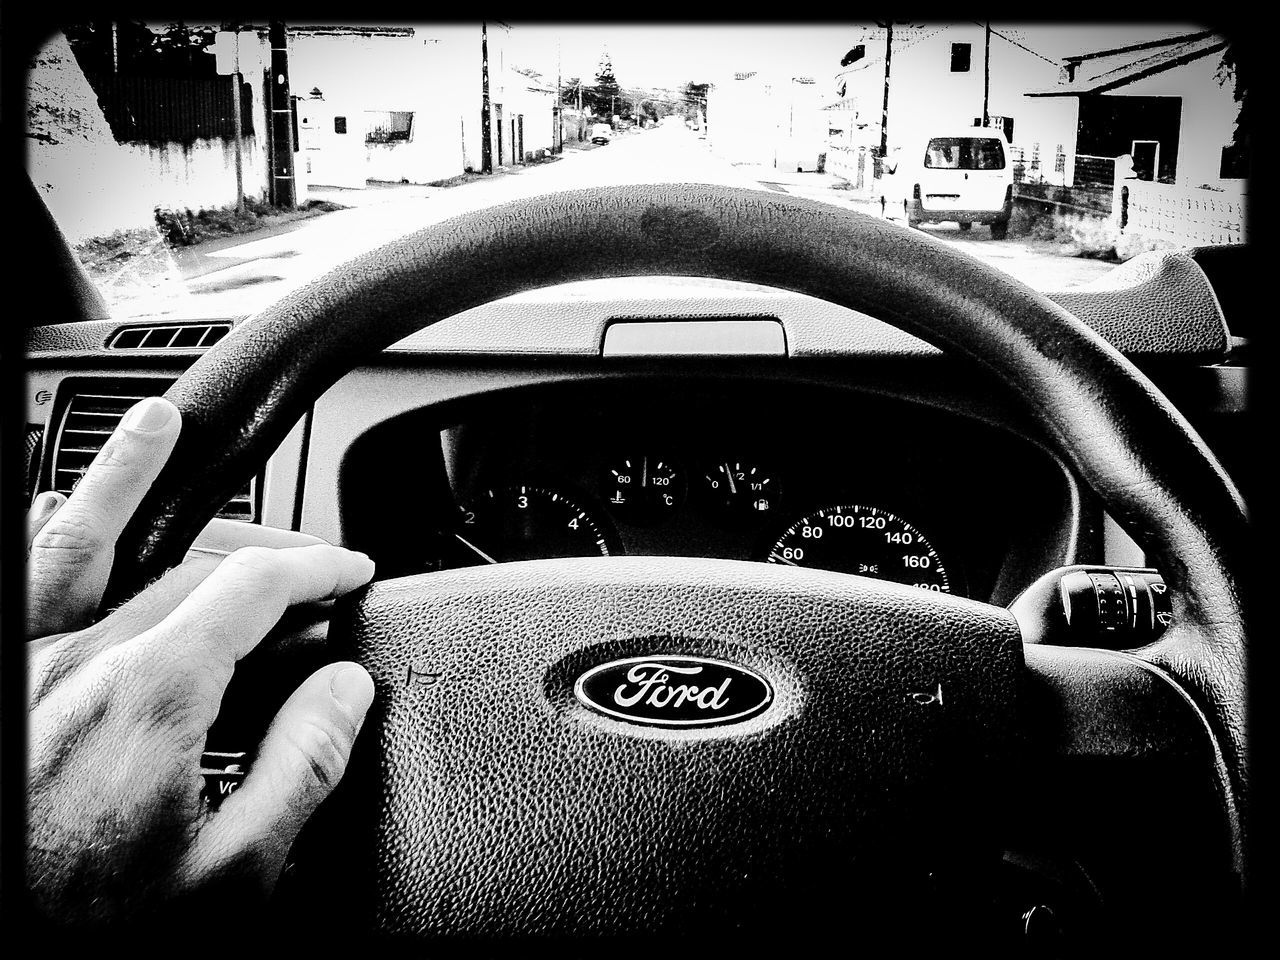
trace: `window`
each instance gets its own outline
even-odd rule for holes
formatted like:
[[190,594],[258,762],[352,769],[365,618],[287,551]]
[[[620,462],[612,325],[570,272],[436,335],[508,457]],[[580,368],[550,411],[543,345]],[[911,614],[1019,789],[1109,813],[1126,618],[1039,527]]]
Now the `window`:
[[344,116],[334,116],[334,133],[344,135],[347,133],[347,118]]
[[411,140],[413,112],[399,111],[381,112],[371,111],[369,128],[366,138],[366,143],[388,143]]
[[969,72],[971,63],[971,44],[967,43],[951,43],[951,64],[950,68],[951,72]]
[[1004,151],[1000,139],[984,137],[941,137],[930,140],[926,152],[924,166],[930,169],[992,170],[1004,169],[1006,164]]
[[1224,179],[1243,179],[1249,177],[1248,156],[1242,144],[1238,143],[1233,143],[1222,148],[1219,178]]

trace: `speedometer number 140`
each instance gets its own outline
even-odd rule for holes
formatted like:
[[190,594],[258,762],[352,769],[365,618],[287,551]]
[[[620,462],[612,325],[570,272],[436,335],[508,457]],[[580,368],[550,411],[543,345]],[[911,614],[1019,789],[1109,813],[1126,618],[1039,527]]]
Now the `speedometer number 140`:
[[856,504],[827,507],[808,515],[793,523],[771,547],[765,560],[772,563],[824,569],[893,581],[940,592],[951,592],[950,578],[934,547],[915,526],[892,513],[877,507]]

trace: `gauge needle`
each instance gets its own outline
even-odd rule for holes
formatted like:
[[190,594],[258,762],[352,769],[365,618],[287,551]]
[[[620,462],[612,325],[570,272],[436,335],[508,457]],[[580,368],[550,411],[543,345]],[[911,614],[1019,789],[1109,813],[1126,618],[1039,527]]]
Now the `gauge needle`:
[[800,566],[793,561],[783,557],[775,553],[769,555],[769,559],[793,566]]
[[729,486],[730,495],[737,497],[736,485],[733,478],[733,472],[730,468],[730,464],[727,462],[723,465]]
[[459,534],[455,532],[454,535],[456,539],[488,563],[493,564],[499,563],[495,559],[473,544]]

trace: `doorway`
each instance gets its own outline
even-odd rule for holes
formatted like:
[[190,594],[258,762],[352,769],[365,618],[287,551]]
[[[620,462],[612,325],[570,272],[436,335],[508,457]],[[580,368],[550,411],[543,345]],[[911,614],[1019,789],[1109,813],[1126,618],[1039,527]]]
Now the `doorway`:
[[1149,181],[1156,181],[1159,164],[1160,142],[1153,140],[1134,140],[1130,151],[1133,158],[1134,169],[1138,179]]
[[500,167],[505,165],[503,153],[504,149],[503,124],[503,106],[499,104],[494,105],[495,117],[495,124],[497,137],[495,165]]

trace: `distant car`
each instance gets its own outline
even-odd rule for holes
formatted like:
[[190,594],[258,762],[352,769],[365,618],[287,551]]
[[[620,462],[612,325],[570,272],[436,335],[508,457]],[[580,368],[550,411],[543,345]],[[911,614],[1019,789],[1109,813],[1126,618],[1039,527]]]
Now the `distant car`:
[[612,131],[608,124],[598,123],[593,125],[591,132],[591,143],[596,144],[606,144],[610,143],[612,136]]
[[911,149],[895,174],[903,185],[910,184],[911,194],[904,198],[904,211],[908,225],[915,226],[923,222],[955,221],[965,231],[974,223],[990,224],[993,239],[1002,239],[1006,236],[1012,205],[1012,169],[1008,160],[1003,134],[986,129],[962,129],[953,134],[930,137],[922,149]]

